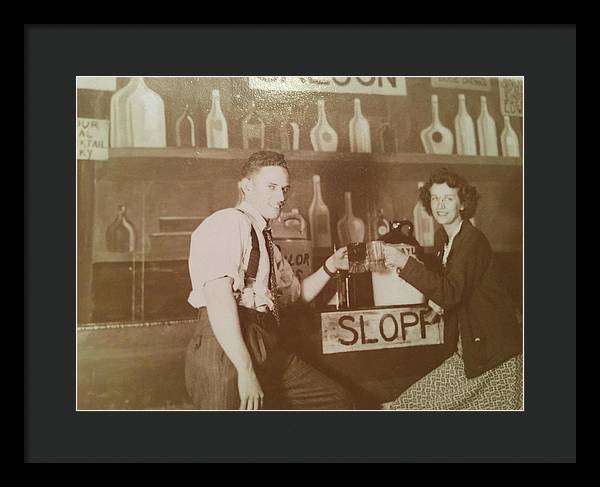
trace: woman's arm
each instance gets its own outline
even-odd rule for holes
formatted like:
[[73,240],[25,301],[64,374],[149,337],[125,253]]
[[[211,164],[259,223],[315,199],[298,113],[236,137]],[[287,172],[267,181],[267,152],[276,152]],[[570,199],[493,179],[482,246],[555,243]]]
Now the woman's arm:
[[461,302],[465,297],[470,294],[479,281],[483,273],[489,264],[490,252],[482,242],[470,242],[455,243],[452,255],[452,261],[447,274],[430,271],[422,264],[391,246],[385,246],[386,262],[390,262],[393,266],[398,268],[398,275],[420,291],[431,300],[446,310],[453,308]]

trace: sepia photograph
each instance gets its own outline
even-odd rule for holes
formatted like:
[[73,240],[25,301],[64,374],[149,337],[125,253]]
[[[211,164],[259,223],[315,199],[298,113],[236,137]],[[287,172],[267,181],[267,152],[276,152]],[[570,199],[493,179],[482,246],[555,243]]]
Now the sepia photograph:
[[152,75],[77,76],[73,79],[76,114],[76,184],[71,190],[76,202],[76,411],[97,411],[373,411],[389,416],[408,411],[528,411],[525,387],[524,252],[525,75],[439,76],[433,68],[430,76],[372,75],[166,76]]

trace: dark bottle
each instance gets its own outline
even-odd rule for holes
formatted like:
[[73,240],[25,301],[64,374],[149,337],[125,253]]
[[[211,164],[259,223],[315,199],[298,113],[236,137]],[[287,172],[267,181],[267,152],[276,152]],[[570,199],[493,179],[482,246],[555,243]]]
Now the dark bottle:
[[186,104],[183,112],[176,122],[176,145],[179,147],[196,147],[195,125],[189,109],[189,105]]
[[108,251],[115,252],[133,252],[135,249],[135,231],[132,224],[128,220],[126,216],[126,206],[119,204],[117,217],[115,219],[108,227],[106,233],[106,246]]
[[243,148],[255,150],[260,149],[264,149],[265,137],[265,125],[263,121],[257,113],[255,103],[253,100],[248,113],[242,122],[242,136]]

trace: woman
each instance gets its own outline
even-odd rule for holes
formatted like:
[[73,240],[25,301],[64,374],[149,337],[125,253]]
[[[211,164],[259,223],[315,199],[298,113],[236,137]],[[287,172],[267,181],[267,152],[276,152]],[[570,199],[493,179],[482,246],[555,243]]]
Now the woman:
[[522,332],[508,294],[498,283],[494,267],[492,250],[486,236],[471,224],[469,219],[474,215],[479,197],[476,188],[454,173],[443,170],[432,176],[420,192],[419,196],[425,208],[442,227],[436,232],[434,244],[436,263],[429,269],[416,260],[387,244],[384,249],[387,266],[395,269],[399,276],[421,291],[429,300],[433,311],[444,316],[445,326],[456,333],[446,333],[446,337],[454,335],[453,353],[442,365],[404,391],[396,400],[382,406],[387,409],[522,409]]

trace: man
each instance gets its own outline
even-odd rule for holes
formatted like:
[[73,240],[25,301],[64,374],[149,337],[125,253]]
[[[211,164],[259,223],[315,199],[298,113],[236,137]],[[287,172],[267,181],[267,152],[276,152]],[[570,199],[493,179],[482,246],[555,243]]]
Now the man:
[[194,232],[191,239],[189,266],[193,289],[188,299],[191,305],[200,309],[198,326],[186,352],[186,386],[195,406],[200,409],[352,409],[352,404],[342,387],[280,346],[280,308],[299,299],[308,302],[315,298],[338,269],[348,269],[346,249],[342,247],[329,257],[321,268],[300,282],[271,239],[269,221],[278,217],[290,187],[288,169],[283,155],[269,150],[253,153],[242,167],[240,186],[242,200],[238,207],[218,211],[206,219]]

